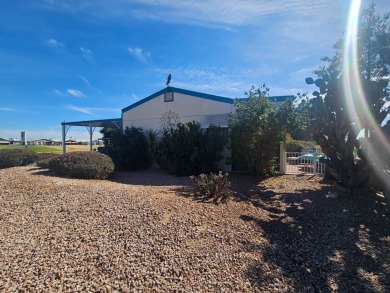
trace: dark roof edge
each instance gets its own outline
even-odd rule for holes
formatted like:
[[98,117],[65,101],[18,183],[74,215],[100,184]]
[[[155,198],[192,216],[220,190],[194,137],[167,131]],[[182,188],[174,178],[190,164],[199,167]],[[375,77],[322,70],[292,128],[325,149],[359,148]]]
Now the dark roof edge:
[[[113,119],[109,119],[91,120],[78,121],[68,122],[62,122],[61,125],[73,125],[77,126],[77,124],[88,124],[86,123],[90,124],[104,122],[121,122],[122,120],[122,118],[111,118]],[[85,125],[87,126],[89,125]]]

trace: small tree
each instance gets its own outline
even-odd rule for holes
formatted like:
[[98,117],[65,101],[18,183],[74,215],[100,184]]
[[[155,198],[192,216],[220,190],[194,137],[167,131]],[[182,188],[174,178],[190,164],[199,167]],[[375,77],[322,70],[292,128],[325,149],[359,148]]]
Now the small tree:
[[251,173],[261,175],[272,175],[276,170],[276,166],[275,159],[278,155],[279,145],[284,139],[288,130],[299,128],[301,123],[301,116],[294,105],[292,100],[288,100],[281,104],[277,104],[270,101],[268,94],[269,89],[264,86],[256,90],[253,86],[247,94],[248,98],[244,100],[236,99],[235,103],[236,107],[235,113],[231,115],[229,125],[232,130],[231,137],[232,155],[232,159],[234,166],[248,171]]

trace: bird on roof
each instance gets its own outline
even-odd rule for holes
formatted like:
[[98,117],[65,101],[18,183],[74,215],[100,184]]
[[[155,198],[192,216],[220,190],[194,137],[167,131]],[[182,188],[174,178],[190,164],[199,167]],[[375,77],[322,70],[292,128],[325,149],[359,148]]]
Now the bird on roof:
[[166,85],[169,86],[171,79],[171,74],[169,74],[167,80]]

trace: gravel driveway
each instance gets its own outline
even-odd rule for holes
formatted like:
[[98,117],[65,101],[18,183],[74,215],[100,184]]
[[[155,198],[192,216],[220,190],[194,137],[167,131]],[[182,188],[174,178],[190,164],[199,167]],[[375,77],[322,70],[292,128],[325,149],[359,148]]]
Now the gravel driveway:
[[0,292],[30,291],[35,292],[237,292],[390,292],[390,222],[383,197],[373,195],[342,195],[336,199],[326,198],[327,191],[334,191],[331,183],[316,177],[283,176],[260,181],[252,177],[237,175],[231,177],[236,196],[226,204],[217,205],[197,201],[189,196],[189,178],[177,178],[156,170],[118,174],[113,181],[84,180],[70,179],[52,176],[46,171],[31,167],[19,167],[0,170]]

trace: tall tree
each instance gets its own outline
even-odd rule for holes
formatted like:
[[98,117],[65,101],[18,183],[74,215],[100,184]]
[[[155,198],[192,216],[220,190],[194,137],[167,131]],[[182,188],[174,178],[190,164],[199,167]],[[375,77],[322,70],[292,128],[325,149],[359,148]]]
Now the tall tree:
[[258,175],[272,175],[277,168],[275,160],[278,155],[279,143],[283,141],[288,130],[299,128],[300,115],[293,103],[293,101],[289,100],[281,104],[277,104],[270,101],[268,94],[269,89],[264,85],[256,90],[253,86],[247,94],[248,99],[236,99],[235,103],[236,111],[231,117],[229,124],[231,131],[232,162],[234,167]]
[[[315,84],[320,90],[313,93],[314,98],[309,101],[310,125],[314,137],[321,146],[324,152],[330,159],[329,166],[332,174],[346,186],[352,188],[362,187],[367,183],[371,170],[372,165],[369,160],[374,155],[379,153],[383,158],[390,151],[379,147],[382,144],[388,145],[389,142],[385,135],[386,130],[390,125],[381,126],[390,109],[386,104],[389,100],[390,54],[390,34],[389,13],[379,16],[375,14],[375,5],[371,3],[369,7],[363,9],[359,17],[357,41],[357,54],[354,59],[350,56],[352,62],[357,62],[357,69],[354,78],[345,79],[350,74],[345,52],[346,48],[346,39],[339,40],[334,47],[336,51],[335,56],[321,58],[326,64],[315,71],[319,78],[315,81],[311,78],[306,79],[307,84]],[[357,140],[357,136],[364,129],[364,139]],[[358,161],[354,157],[354,152],[357,148]]]

